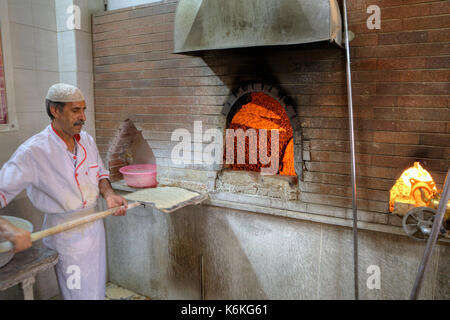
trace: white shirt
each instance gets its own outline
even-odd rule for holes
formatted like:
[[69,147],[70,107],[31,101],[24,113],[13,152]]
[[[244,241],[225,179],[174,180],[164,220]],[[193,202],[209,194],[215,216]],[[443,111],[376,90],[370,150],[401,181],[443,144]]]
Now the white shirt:
[[0,201],[1,207],[5,207],[16,196],[25,189],[30,200],[36,208],[45,213],[53,214],[76,211],[94,206],[99,196],[98,182],[102,179],[109,178],[109,171],[105,169],[94,140],[87,132],[83,131],[75,137],[77,141],[77,156],[68,151],[66,144],[50,124],[44,130],[30,138],[19,147],[9,160],[5,163],[0,171]]

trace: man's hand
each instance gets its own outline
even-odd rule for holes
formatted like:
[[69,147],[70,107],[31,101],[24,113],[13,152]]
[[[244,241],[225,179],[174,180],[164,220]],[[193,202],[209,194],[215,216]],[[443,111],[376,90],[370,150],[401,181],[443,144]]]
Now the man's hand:
[[24,250],[32,246],[31,233],[25,230],[19,228],[15,226],[8,221],[0,218],[0,236],[13,243],[13,252],[18,252]]
[[112,215],[117,216],[125,216],[127,208],[127,204],[128,204],[126,199],[119,195],[116,195],[114,191],[111,186],[109,179],[103,179],[99,181],[99,189],[100,193],[106,201],[108,208],[118,207],[119,206],[123,206],[123,208],[120,208],[117,212]]
[[110,194],[105,197],[105,198],[108,208],[112,208],[115,207],[122,206],[117,212],[112,215],[116,216],[125,216],[127,209],[127,200],[121,196],[119,195],[114,194]]

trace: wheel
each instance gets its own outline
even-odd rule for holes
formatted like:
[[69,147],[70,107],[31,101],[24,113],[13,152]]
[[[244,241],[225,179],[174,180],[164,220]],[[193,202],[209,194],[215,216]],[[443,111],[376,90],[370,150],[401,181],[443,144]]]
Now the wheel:
[[[447,234],[447,231],[445,226],[446,224],[445,220],[444,222],[443,220],[441,226],[440,230],[440,234],[444,236]],[[436,215],[431,218],[431,220],[433,224],[436,216]]]
[[433,218],[437,212],[435,209],[427,207],[416,207],[407,212],[403,219],[403,228],[406,234],[411,238],[422,241],[427,239],[431,231],[433,223]]

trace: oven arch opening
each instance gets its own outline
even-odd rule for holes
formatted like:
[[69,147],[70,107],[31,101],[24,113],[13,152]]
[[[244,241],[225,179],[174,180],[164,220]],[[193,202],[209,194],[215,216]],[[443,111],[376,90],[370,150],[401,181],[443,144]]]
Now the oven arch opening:
[[301,179],[303,175],[302,154],[302,143],[299,120],[289,97],[283,94],[281,90],[275,86],[259,82],[242,83],[238,89],[232,92],[225,103],[222,112],[226,119],[226,123],[224,135],[224,149],[223,170],[237,170],[258,172],[263,175],[294,176]]

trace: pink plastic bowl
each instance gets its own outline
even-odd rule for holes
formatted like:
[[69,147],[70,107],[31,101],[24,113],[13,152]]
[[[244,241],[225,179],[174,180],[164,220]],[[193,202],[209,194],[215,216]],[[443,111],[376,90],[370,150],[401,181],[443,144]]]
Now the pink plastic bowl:
[[137,164],[135,165],[130,165],[120,168],[119,171],[124,177],[126,184],[131,187],[137,187],[141,188],[146,187],[156,187],[158,183],[156,179],[157,173],[157,164]]

